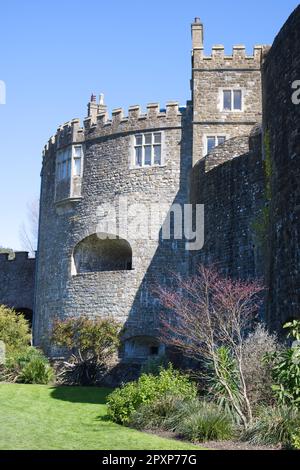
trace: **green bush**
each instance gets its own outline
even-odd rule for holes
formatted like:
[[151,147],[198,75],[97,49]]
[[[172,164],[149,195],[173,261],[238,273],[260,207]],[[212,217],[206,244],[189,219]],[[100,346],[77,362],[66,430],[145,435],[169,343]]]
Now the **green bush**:
[[171,395],[169,393],[152,402],[141,405],[135,412],[131,414],[129,422],[130,426],[142,430],[154,430],[156,429],[169,430],[170,426],[169,423],[172,418],[177,412],[183,400],[177,396]]
[[300,407],[300,348],[299,344],[300,340],[300,321],[295,320],[294,322],[288,323],[283,327],[288,330],[289,330],[288,337],[296,341],[293,346],[265,356],[265,361],[271,369],[271,371],[273,382],[272,389],[277,400],[281,405],[294,406]]
[[187,398],[196,397],[197,393],[197,388],[195,384],[191,382],[188,376],[181,373],[170,366],[166,369],[161,369],[159,375],[155,376],[151,374],[142,374],[138,381],[129,383],[117,389],[108,396],[108,415],[112,421],[122,424],[128,424],[131,416],[141,405],[153,402],[162,397],[168,393],[181,398]]
[[190,402],[183,402],[179,408],[169,420],[167,426],[171,424],[176,433],[193,442],[201,442],[212,440],[224,440],[232,438],[234,433],[234,429],[232,417],[222,410],[220,407],[213,403],[195,400]]
[[16,351],[24,350],[30,343],[31,337],[29,324],[22,314],[17,314],[14,310],[4,306],[0,304],[0,339],[5,343],[7,355]]
[[167,368],[168,366],[168,361],[165,355],[161,356],[151,357],[143,364],[141,371],[145,374],[159,375],[161,368]]
[[55,320],[53,325],[52,338],[53,342],[58,346],[65,348],[69,351],[70,358],[66,364],[60,375],[62,382],[71,385],[94,385],[98,380],[102,378],[114,360],[120,343],[119,336],[121,325],[112,318],[108,318],[90,319],[82,316],[77,318],[69,318],[65,320]]
[[35,384],[49,384],[54,378],[54,373],[52,368],[49,363],[48,359],[44,356],[42,352],[37,349],[29,346],[26,350],[12,354],[8,357],[5,366],[5,372],[4,372],[6,380],[20,383]]
[[243,434],[242,439],[256,445],[276,445],[280,444],[287,448],[298,448],[300,441],[300,412],[295,408],[290,408],[286,406],[280,407],[266,407],[262,409],[258,417],[255,421]]

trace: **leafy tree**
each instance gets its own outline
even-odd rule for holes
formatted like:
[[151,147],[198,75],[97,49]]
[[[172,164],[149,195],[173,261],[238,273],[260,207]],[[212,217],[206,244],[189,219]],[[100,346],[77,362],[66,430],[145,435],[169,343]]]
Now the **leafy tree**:
[[6,349],[6,353],[9,354],[15,351],[20,351],[26,348],[30,344],[31,336],[29,323],[22,314],[18,314],[12,309],[2,305],[0,305],[0,338],[5,344]]
[[272,372],[272,376],[274,383],[272,388],[277,399],[280,404],[300,407],[300,321],[295,320],[284,325],[284,328],[288,330],[288,338],[294,339],[294,341],[291,347],[283,349],[282,351],[271,354],[267,354],[265,358],[266,363],[271,367]]
[[159,287],[156,291],[162,304],[165,308],[165,312],[161,316],[161,335],[162,341],[182,351],[184,355],[198,361],[202,367],[204,362],[211,364],[214,376],[225,393],[233,408],[245,428],[252,422],[253,413],[248,391],[243,364],[243,350],[247,334],[251,329],[256,318],[262,299],[260,294],[264,289],[260,282],[234,280],[222,276],[213,268],[208,268],[200,266],[196,275],[187,279],[175,276],[176,288],[172,290]]
[[97,375],[106,371],[118,349],[119,343],[120,324],[113,319],[108,318],[91,320],[85,317],[71,318],[64,320],[56,320],[53,325],[52,338],[53,342],[58,346],[65,348],[70,352],[70,360],[65,363],[65,367],[62,373],[63,380],[70,383],[91,384],[95,382]]

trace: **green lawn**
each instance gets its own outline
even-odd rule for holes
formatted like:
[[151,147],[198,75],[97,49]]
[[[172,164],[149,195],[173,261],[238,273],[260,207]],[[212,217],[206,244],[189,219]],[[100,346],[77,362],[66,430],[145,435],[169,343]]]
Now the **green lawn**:
[[77,387],[51,387],[35,385],[0,384],[0,450],[17,450],[21,449],[42,450],[50,449],[63,450],[184,450],[188,449],[199,450],[199,448],[192,445],[143,433],[117,425],[107,420],[105,401],[109,390],[101,388]]

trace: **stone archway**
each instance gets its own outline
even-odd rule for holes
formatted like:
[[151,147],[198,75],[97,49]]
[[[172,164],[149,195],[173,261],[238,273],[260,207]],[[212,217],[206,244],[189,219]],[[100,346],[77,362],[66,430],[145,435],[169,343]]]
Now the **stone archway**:
[[76,245],[73,255],[74,267],[75,274],[79,274],[95,272],[111,271],[132,270],[132,250],[130,245],[126,240],[119,238],[114,239],[110,238],[100,239],[95,233],[85,238]]

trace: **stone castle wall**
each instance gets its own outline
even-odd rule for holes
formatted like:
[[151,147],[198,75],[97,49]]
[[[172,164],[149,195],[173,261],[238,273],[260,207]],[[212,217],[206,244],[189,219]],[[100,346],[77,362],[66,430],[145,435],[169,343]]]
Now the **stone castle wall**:
[[24,311],[28,310],[32,311],[33,309],[35,270],[35,264],[36,260],[32,258],[28,258],[28,252],[15,252],[15,259],[8,259],[8,254],[0,254],[0,304],[6,305],[12,308]]
[[264,174],[261,153],[261,133],[258,128],[250,138],[250,148],[249,144],[249,136],[235,138],[216,148],[194,167],[194,196],[197,203],[205,205],[205,243],[202,250],[194,254],[192,261],[193,270],[201,263],[215,266],[223,273],[231,277],[245,279],[262,277],[263,273],[260,242],[255,229],[255,225],[264,204]]
[[[161,223],[157,223],[154,240],[136,240],[124,235],[132,250],[132,270],[79,273],[74,272],[73,251],[79,243],[97,232],[97,208],[104,203],[115,204],[120,196],[126,196],[128,205],[138,202],[148,209],[153,204],[166,203],[169,208],[174,202],[186,203],[188,196],[188,178],[191,165],[191,143],[189,110],[179,110],[177,104],[171,103],[161,112],[158,105],[149,105],[147,115],[140,114],[139,107],[130,107],[128,118],[123,118],[120,110],[114,111],[112,120],[108,120],[106,111],[95,114],[93,110],[85,121],[85,130],[80,129],[76,120],[60,129],[45,150],[42,174],[41,215],[39,237],[39,253],[37,273],[37,286],[36,318],[34,333],[36,343],[47,347],[52,322],[55,317],[65,318],[69,316],[86,315],[93,317],[111,315],[125,324],[125,337],[155,336],[160,306],[153,299],[151,293],[154,283],[164,283],[168,281],[169,271],[187,271],[188,261],[183,242],[161,241]],[[55,187],[56,151],[75,142],[84,142],[84,164],[80,196],[57,199]],[[136,133],[155,131],[163,132],[163,166],[136,168],[131,165],[132,139]],[[142,222],[147,223],[145,213]]]
[[[255,46],[253,56],[247,57],[243,46],[235,46],[231,56],[225,55],[223,46],[215,46],[210,57],[204,57],[203,40],[203,26],[198,19],[192,26],[192,101],[183,109],[171,101],[162,111],[157,103],[149,103],[146,114],[137,106],[131,106],[126,117],[121,109],[114,110],[110,119],[105,104],[91,100],[83,128],[77,119],[61,126],[45,147],[42,172],[39,244],[36,272],[34,338],[35,344],[44,347],[49,354],[55,355],[55,349],[49,344],[53,319],[84,315],[91,317],[112,316],[124,324],[125,352],[134,357],[160,344],[157,338],[158,318],[161,308],[152,292],[156,284],[171,286],[173,271],[185,276],[195,271],[198,263],[214,264],[231,277],[247,279],[265,276],[268,287],[267,318],[269,324],[278,330],[286,319],[298,317],[300,269],[299,235],[300,231],[299,152],[300,106],[292,103],[292,82],[300,79],[299,45],[300,11],[298,7],[281,31],[267,55],[263,46]],[[205,245],[200,252],[186,252],[184,241],[162,239],[162,220],[156,220],[151,239],[136,239],[132,234],[123,234],[119,243],[107,242],[108,251],[112,249],[121,262],[115,270],[110,270],[105,244],[99,245],[95,236],[101,217],[98,210],[104,204],[117,205],[121,196],[130,207],[135,202],[144,205],[140,220],[144,228],[149,221],[147,212],[153,204],[166,205],[164,217],[172,204],[196,203],[205,205]],[[27,259],[25,254],[17,254],[16,261],[8,261],[4,255],[0,255],[0,302],[21,308],[32,308],[35,262]],[[163,137],[163,165],[137,168],[132,164],[133,141],[136,134],[160,131]],[[255,227],[265,204],[266,180],[263,161],[269,153],[272,161],[269,245],[269,253],[262,253],[260,240]],[[83,173],[57,182],[57,156],[77,145],[83,145]],[[241,89],[243,93],[243,112],[224,112],[220,103],[223,89]],[[227,141],[205,156],[205,139],[207,135],[226,135]],[[103,254],[103,269],[94,269],[99,253]],[[117,227],[124,218],[117,208]],[[262,112],[262,66],[263,70],[263,117]],[[266,149],[266,136],[271,146]]]
[[[224,135],[229,139],[239,136],[249,135],[252,128],[257,122],[261,122],[262,111],[261,96],[261,62],[263,46],[255,46],[252,56],[247,56],[245,46],[234,46],[232,55],[225,55],[224,46],[220,45],[213,47],[211,56],[205,56],[203,42],[203,25],[198,18],[192,25],[192,39],[193,43],[192,58],[192,79],[191,83],[193,104],[193,163],[195,164],[206,155],[205,140],[207,135]],[[241,90],[243,103],[241,111],[223,111],[222,90],[234,90]]]
[[266,268],[267,280],[267,286],[269,290],[267,315],[269,324],[278,331],[287,320],[300,317],[300,209],[300,106],[292,103],[292,85],[294,81],[300,80],[300,7],[298,7],[288,20],[276,38],[264,62],[263,71],[264,130],[269,142],[265,146],[265,157],[270,158],[272,163],[270,216],[271,220],[269,234],[269,250]]

